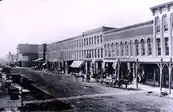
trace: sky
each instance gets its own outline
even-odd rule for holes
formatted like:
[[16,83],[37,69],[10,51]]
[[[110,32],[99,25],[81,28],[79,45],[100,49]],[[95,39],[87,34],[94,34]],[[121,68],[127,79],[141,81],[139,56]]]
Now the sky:
[[152,20],[152,14],[149,8],[156,5],[167,2],[171,0],[2,0],[0,3],[0,39],[1,37],[0,46],[0,57],[2,57],[9,52],[16,53],[17,44],[23,43],[36,44],[49,43],[76,36],[81,34],[82,32],[95,28],[102,26],[107,26],[119,28],[125,26],[150,20]]

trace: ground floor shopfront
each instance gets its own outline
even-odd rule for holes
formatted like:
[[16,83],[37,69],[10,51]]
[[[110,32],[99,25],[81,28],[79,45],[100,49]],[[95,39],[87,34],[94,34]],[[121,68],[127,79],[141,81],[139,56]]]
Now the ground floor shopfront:
[[[164,87],[169,88],[169,92],[171,92],[170,89],[173,88],[173,71],[172,66],[173,68],[173,63],[171,58],[149,57],[151,58],[142,58],[138,57],[140,58],[126,58],[108,59],[104,59],[105,70],[108,74],[112,75],[118,79],[124,78],[130,75],[134,76],[133,77],[133,79],[139,79],[135,81],[139,82],[147,84],[154,86],[160,86],[160,91],[162,91],[162,87]],[[137,86],[138,88],[138,83]]]

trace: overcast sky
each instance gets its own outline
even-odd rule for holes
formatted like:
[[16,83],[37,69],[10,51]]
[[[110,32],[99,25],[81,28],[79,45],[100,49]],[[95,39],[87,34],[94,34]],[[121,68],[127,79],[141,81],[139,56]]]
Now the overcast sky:
[[0,39],[1,37],[0,46],[0,58],[6,54],[10,51],[14,53],[16,52],[16,48],[17,44],[22,43],[31,43],[40,44],[45,42],[48,43],[60,40],[78,35],[82,32],[94,28],[102,26],[120,27],[130,25],[132,24],[150,20],[152,19],[152,14],[149,8],[152,6],[169,1],[171,0],[3,0],[0,4]]

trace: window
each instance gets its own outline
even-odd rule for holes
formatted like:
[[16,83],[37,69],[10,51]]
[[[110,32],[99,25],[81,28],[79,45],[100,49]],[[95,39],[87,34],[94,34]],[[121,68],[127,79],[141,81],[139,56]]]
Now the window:
[[135,46],[136,54],[134,55],[138,56],[139,54],[139,44],[138,40],[135,40]]
[[117,42],[116,45],[116,55],[119,56],[119,46]]
[[97,36],[97,44],[99,44],[99,36]]
[[149,37],[147,40],[148,53],[149,56],[150,54],[151,56],[152,52],[151,39]]
[[131,39],[130,42],[130,56],[133,56],[133,45]]
[[158,38],[156,39],[157,45],[157,55],[160,56],[161,54],[161,47],[160,38]]
[[98,49],[98,58],[100,58],[100,49]]
[[94,38],[94,41],[95,45],[97,40],[96,39],[96,35]]
[[95,59],[97,56],[96,57],[97,53],[96,49],[95,48]]
[[104,51],[105,53],[104,54],[106,58],[107,56],[107,45],[105,43],[104,47]]
[[92,58],[94,58],[94,49],[92,49]]
[[89,45],[91,45],[91,37],[89,37]]
[[167,15],[164,15],[163,18],[163,25],[164,31],[168,31],[168,24]]
[[102,35],[100,35],[100,43],[102,43]]
[[94,42],[94,37],[92,37],[92,46],[94,43],[93,40]]
[[166,56],[169,55],[169,49],[168,40],[169,42],[168,37],[166,37],[164,38],[165,44],[165,54]]
[[103,58],[103,48],[101,48],[101,58]]
[[86,44],[88,47],[89,42],[88,44],[88,37],[86,40]]
[[86,57],[86,50],[84,50],[84,57]]
[[144,56],[145,54],[145,43],[143,39],[141,41],[141,55]]
[[114,57],[114,44],[112,42],[111,47],[111,57]]
[[126,49],[125,53],[126,51],[126,56],[128,56],[128,50],[129,48],[127,42],[125,42],[125,51]]
[[123,56],[124,54],[124,49],[122,41],[120,44],[120,48],[121,54],[119,55]]
[[155,23],[156,26],[156,31],[157,33],[160,32],[160,21],[159,17],[156,17],[155,20],[156,25]]
[[111,57],[111,51],[109,43],[107,47],[108,49],[108,57]]

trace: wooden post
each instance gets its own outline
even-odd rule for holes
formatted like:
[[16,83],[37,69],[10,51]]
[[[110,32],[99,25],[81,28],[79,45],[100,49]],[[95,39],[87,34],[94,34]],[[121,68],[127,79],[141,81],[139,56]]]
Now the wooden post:
[[137,58],[136,65],[136,88],[138,88],[138,60]]
[[154,72],[153,73],[154,77],[153,82],[154,80],[154,84],[153,84],[155,87],[156,75],[156,71],[154,67]]
[[160,92],[162,92],[162,75],[163,65],[162,61],[163,63],[163,59],[161,57],[161,63],[159,64],[160,74]]
[[170,58],[169,69],[169,94],[171,94],[171,79],[172,67],[171,62],[172,64],[172,58]]

